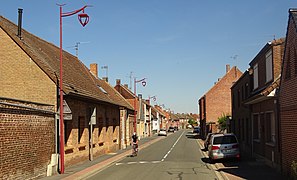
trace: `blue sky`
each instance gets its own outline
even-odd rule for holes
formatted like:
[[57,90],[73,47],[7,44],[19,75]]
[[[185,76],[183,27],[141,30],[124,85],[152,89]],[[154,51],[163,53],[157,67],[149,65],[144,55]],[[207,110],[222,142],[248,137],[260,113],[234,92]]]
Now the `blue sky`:
[[[147,78],[147,85],[143,87],[137,83],[137,93],[141,93],[144,98],[156,95],[158,100],[152,104],[164,104],[166,108],[172,110],[176,113],[198,113],[197,100],[212,87],[215,81],[224,75],[226,64],[237,65],[242,72],[247,69],[250,62],[268,41],[285,36],[288,19],[288,9],[297,7],[297,0],[250,0],[246,1],[234,0],[209,0],[205,1],[199,0],[101,0],[92,1],[82,0],[71,1],[36,0],[4,0],[1,5],[0,10],[1,15],[17,24],[17,8],[23,8],[23,28],[32,33],[59,46],[59,8],[55,3],[64,3],[63,12],[67,12],[78,9],[87,4],[94,6],[85,10],[90,16],[90,23],[83,28],[79,23],[76,16],[63,18],[63,46],[65,50],[75,55],[74,45],[78,42],[86,42],[79,45],[79,58],[87,66],[92,63],[98,63],[100,67],[107,64],[110,85],[115,85],[116,79],[120,79],[123,84],[130,84],[130,73],[138,79]],[[106,70],[99,68],[99,77],[106,76]]]

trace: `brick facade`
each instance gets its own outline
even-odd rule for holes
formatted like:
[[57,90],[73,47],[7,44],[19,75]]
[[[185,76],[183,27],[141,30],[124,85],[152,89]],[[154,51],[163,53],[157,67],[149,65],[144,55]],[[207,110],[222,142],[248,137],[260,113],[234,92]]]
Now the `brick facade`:
[[56,85],[36,64],[10,37],[0,28],[0,56],[1,63],[0,70],[0,85],[1,89],[0,93],[0,97],[5,97],[23,100],[33,102],[55,105],[56,103]]
[[46,175],[47,166],[50,162],[51,158],[51,154],[55,153],[55,135],[54,108],[53,106],[15,100],[4,98],[0,98],[0,157],[0,179],[25,179],[41,177]]
[[234,132],[242,143],[241,145],[241,149],[245,156],[260,156],[264,158],[267,164],[280,170],[281,153],[280,155],[279,128],[279,116],[277,108],[277,90],[279,86],[280,78],[281,65],[284,47],[284,40],[282,37],[281,39],[275,40],[266,44],[249,64],[250,66],[249,70],[245,73],[245,77],[240,78],[238,82],[234,86],[232,90],[233,115],[233,119],[235,126]]
[[66,100],[72,112],[72,120],[65,120],[65,166],[69,166],[81,161],[88,160],[91,154],[90,149],[89,143],[90,139],[90,127],[89,123],[92,111],[96,106],[96,123],[93,127],[93,153],[94,157],[104,154],[116,151],[120,148],[120,134],[119,130],[120,126],[120,118],[119,107],[110,105],[99,104],[95,102],[78,99],[74,97],[65,97]]
[[297,149],[296,151],[297,139],[296,131],[297,127],[297,54],[297,48],[296,44],[297,40],[297,26],[296,22],[297,18],[297,10],[290,10],[287,30],[287,37],[285,47],[285,53],[283,62],[282,67],[282,76],[281,80],[279,101],[280,107],[280,118],[281,140],[282,166],[282,170],[285,174],[289,175],[291,169],[291,165],[293,161],[297,162]]
[[245,72],[236,83],[232,86],[231,90],[232,98],[232,119],[230,123],[229,130],[234,133],[237,137],[240,143],[240,148],[242,156],[246,156],[250,157],[252,153],[252,147],[251,142],[252,132],[250,131],[251,127],[251,116],[250,109],[249,105],[245,105],[243,102],[250,96],[250,93],[252,89],[251,82],[251,76],[248,71],[245,71]]
[[199,107],[201,111],[199,112],[200,116],[200,124],[202,131],[205,134],[201,134],[202,138],[206,136],[209,131],[215,132],[218,131],[217,127],[217,123],[219,116],[220,118],[223,114],[227,115],[231,115],[231,87],[239,78],[242,74],[242,72],[235,66],[230,71],[228,67],[225,75],[198,101],[203,105]]

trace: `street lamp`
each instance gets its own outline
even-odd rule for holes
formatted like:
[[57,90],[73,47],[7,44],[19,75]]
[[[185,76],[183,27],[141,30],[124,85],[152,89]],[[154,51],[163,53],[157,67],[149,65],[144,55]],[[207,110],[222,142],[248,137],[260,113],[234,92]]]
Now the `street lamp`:
[[149,102],[150,100],[151,98],[155,103],[156,99],[156,95],[154,96],[149,96]]
[[136,84],[141,82],[142,86],[145,86],[146,84],[146,80],[145,82],[146,78],[144,78],[140,80],[136,80],[136,78],[134,78],[134,96],[135,94],[134,103],[134,124],[133,122],[134,128],[134,132],[136,132],[136,101],[137,97],[136,92]]
[[63,103],[63,62],[62,51],[63,53],[62,44],[62,18],[64,17],[71,16],[78,13],[82,11],[82,13],[78,14],[78,19],[82,26],[84,27],[89,21],[89,17],[88,15],[84,13],[84,9],[89,6],[87,5],[77,10],[70,12],[63,13],[62,10],[62,6],[66,5],[64,4],[58,4],[56,5],[60,6],[60,82],[59,84],[60,88],[59,94],[60,92],[60,173],[63,174],[64,172],[64,123],[63,110],[64,112]]

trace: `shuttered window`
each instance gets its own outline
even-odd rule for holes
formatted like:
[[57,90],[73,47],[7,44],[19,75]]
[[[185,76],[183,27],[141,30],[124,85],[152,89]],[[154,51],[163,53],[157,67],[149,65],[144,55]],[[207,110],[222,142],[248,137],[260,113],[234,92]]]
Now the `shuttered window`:
[[272,64],[272,50],[269,50],[267,54],[266,52],[266,82],[268,82],[272,80],[273,79],[272,70],[273,70],[272,67],[273,69]]
[[256,64],[253,68],[253,75],[254,85],[254,89],[258,88],[258,64]]

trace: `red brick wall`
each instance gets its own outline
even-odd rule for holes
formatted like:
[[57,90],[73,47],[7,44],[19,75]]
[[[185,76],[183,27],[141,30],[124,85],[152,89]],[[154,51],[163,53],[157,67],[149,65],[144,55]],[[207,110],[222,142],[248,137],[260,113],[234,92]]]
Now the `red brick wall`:
[[10,103],[41,109],[52,111],[54,110],[53,106],[48,106],[37,104],[21,102],[13,100],[7,100],[0,99],[0,152],[1,156],[0,161],[0,179],[26,179],[46,176],[47,166],[50,162],[51,156],[54,152],[55,144],[55,131],[54,114],[50,113],[44,113],[38,110],[34,110],[7,105],[2,104],[3,102]]
[[217,122],[218,118],[223,114],[227,114],[231,115],[231,88],[234,82],[236,82],[242,74],[241,70],[240,72],[236,67],[233,67],[217,84],[213,86],[213,88],[209,90],[206,94],[206,101],[205,99],[206,106],[206,110],[205,108],[206,114],[206,122],[211,122],[209,121]]
[[[297,47],[296,46],[297,38],[296,29],[296,25],[293,20],[294,19],[289,19],[289,22],[287,32],[287,38],[285,50],[284,60],[282,68],[282,76],[280,90],[280,114],[281,118],[280,122],[281,126],[281,142],[282,164],[282,169],[284,173],[290,173],[290,168],[292,161],[297,161],[297,151],[296,147],[297,143],[297,136],[296,132],[297,126],[297,76],[295,73],[294,61],[296,64],[297,58],[295,55]],[[286,79],[286,74],[288,70],[287,64],[289,60],[291,64],[291,77],[288,79]]]

